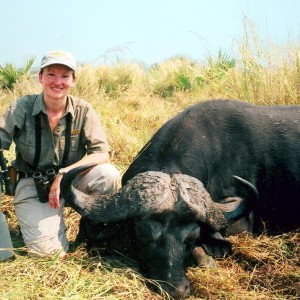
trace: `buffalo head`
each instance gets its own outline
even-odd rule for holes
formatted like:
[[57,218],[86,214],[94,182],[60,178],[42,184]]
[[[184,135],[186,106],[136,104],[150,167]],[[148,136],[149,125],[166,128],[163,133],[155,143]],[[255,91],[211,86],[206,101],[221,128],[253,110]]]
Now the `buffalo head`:
[[[138,174],[119,190],[111,195],[87,195],[75,189],[71,184],[75,176],[87,168],[86,166],[74,169],[65,174],[61,182],[61,189],[62,195],[69,205],[85,218],[106,223],[118,222],[129,219],[133,222],[137,248],[139,266],[143,274],[148,278],[160,281],[163,288],[175,299],[185,298],[190,292],[190,286],[185,274],[185,270],[196,247],[204,245],[206,249],[215,248],[217,244],[229,246],[229,242],[222,238],[221,232],[234,222],[243,216],[249,209],[248,201],[237,197],[230,197],[230,201],[223,203],[217,203],[213,201],[201,182],[195,178],[181,174],[167,174],[162,172],[152,171]],[[236,178],[251,196],[256,197],[256,189],[248,182],[236,176]]]

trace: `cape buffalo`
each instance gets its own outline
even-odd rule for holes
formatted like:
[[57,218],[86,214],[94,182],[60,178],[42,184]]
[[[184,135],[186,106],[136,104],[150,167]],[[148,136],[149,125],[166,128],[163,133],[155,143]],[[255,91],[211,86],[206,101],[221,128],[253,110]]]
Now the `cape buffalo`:
[[[198,103],[186,109],[164,124],[141,150],[122,177],[122,188],[113,195],[86,195],[71,187],[72,180],[83,168],[75,169],[66,174],[62,181],[62,195],[67,202],[84,217],[102,222],[117,222],[121,220],[133,220],[139,256],[138,261],[145,276],[162,281],[163,288],[175,299],[185,298],[191,291],[185,273],[185,269],[192,254],[200,259],[204,251],[211,255],[222,256],[230,251],[230,244],[223,236],[241,232],[245,230],[259,232],[267,227],[271,232],[293,230],[300,226],[300,203],[299,199],[300,181],[300,106],[259,106],[236,100],[212,100]],[[260,195],[257,201],[257,189]]]

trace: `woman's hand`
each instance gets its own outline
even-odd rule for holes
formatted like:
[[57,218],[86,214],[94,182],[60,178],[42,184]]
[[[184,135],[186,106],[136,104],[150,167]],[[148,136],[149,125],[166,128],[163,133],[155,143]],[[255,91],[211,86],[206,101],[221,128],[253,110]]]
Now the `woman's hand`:
[[[84,156],[82,159],[75,163],[66,167],[64,167],[65,172],[67,172],[76,167],[91,163],[98,164],[109,162],[109,154],[108,152],[104,152],[102,153],[95,153]],[[54,181],[50,189],[49,198],[49,204],[51,208],[59,208],[60,206],[59,200],[60,198],[60,183],[62,179],[63,175],[59,173],[56,176]]]
[[58,173],[55,178],[54,183],[53,181],[52,185],[50,189],[49,196],[49,203],[50,207],[55,209],[60,207],[60,183],[63,176],[62,174]]

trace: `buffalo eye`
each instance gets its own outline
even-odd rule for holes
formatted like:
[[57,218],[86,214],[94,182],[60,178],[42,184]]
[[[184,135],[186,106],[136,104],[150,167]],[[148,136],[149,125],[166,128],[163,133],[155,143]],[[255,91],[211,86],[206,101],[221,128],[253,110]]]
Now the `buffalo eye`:
[[152,220],[140,220],[135,223],[135,230],[136,236],[140,241],[142,244],[146,245],[157,242],[162,232],[162,226],[160,222]]
[[196,242],[196,241],[199,237],[200,233],[200,228],[198,224],[189,224],[191,225],[184,226],[182,230],[181,231],[181,238],[184,245],[188,248],[190,248],[194,246]]

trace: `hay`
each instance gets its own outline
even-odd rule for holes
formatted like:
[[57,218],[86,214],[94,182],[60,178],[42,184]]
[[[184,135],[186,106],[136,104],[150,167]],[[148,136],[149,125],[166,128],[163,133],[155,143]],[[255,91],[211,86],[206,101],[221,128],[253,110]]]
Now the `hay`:
[[[194,296],[204,299],[299,299],[300,293],[300,263],[299,259],[300,251],[300,236],[299,232],[293,232],[274,237],[268,237],[265,233],[257,237],[252,237],[247,234],[242,234],[229,238],[233,244],[233,255],[226,259],[217,260],[217,269],[206,269],[190,268],[188,272],[189,279],[192,281]],[[200,299],[191,297],[190,299]]]

